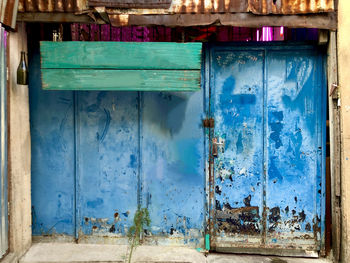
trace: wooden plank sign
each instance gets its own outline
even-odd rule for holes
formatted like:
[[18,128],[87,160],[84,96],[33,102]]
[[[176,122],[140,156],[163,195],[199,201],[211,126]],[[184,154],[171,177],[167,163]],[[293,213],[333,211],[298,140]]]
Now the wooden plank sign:
[[98,90],[141,91],[193,91],[200,90],[201,62],[202,43],[136,42],[48,42],[45,41],[41,43],[41,59],[42,87],[46,90]]

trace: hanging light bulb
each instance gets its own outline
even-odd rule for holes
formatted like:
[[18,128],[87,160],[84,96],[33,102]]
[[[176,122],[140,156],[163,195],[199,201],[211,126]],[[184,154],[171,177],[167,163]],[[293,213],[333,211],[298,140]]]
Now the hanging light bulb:
[[21,53],[21,59],[19,65],[17,69],[17,84],[22,85],[28,85],[28,70],[25,58],[25,53],[23,50]]

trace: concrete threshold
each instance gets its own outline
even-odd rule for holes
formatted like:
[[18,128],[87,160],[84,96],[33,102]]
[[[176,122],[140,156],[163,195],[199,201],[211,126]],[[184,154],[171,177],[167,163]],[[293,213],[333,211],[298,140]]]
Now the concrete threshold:
[[[127,254],[128,246],[124,245],[86,244],[64,243],[34,243],[27,253],[19,260],[19,263],[88,263],[120,263],[127,262]],[[292,258],[288,257],[258,256],[249,255],[213,254],[206,255],[194,249],[183,247],[147,246],[138,246],[132,255],[132,262],[137,263],[331,263],[325,259]]]

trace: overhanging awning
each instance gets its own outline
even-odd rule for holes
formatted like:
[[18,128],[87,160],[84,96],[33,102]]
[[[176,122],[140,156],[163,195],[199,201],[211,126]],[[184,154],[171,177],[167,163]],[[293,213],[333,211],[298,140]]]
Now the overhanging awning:
[[41,42],[41,57],[42,87],[46,90],[108,90],[131,91],[193,91],[200,90],[201,62],[201,55],[202,43],[177,43],[159,42],[155,43],[149,42],[145,43],[139,42]]

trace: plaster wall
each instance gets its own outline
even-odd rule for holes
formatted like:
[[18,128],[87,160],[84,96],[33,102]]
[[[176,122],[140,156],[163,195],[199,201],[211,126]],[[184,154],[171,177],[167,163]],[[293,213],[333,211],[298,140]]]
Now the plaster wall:
[[18,31],[9,33],[9,68],[8,105],[8,158],[9,198],[9,250],[17,256],[21,256],[31,245],[31,194],[30,190],[31,186],[31,146],[29,116],[29,107],[28,86],[21,85],[17,85],[16,80],[16,72],[19,64],[21,51],[27,52],[27,36],[24,23],[18,23]]
[[338,10],[338,68],[341,103],[341,108],[340,108],[342,128],[341,132],[342,148],[341,188],[342,224],[341,229],[342,236],[341,243],[341,262],[349,262],[350,254],[350,47],[350,2],[346,0],[340,0]]

